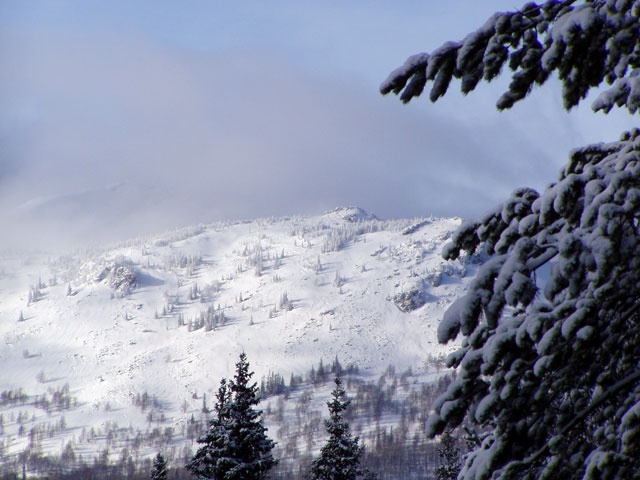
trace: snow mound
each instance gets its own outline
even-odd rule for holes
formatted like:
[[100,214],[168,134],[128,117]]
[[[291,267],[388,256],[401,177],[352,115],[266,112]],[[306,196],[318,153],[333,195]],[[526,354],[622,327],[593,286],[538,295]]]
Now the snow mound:
[[125,294],[130,292],[137,284],[137,274],[130,262],[124,259],[96,262],[86,262],[81,268],[82,275],[87,283],[101,283],[107,285],[114,290]]

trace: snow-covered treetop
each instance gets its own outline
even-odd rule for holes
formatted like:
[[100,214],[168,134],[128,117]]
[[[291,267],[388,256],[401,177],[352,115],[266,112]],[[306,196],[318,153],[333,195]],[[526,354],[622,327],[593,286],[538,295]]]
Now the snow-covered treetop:
[[406,103],[423,92],[427,81],[433,82],[430,94],[431,101],[435,101],[445,94],[453,77],[461,81],[461,91],[466,94],[474,89],[481,80],[491,81],[499,74],[506,63],[513,72],[511,84],[497,102],[498,109],[506,109],[525,97],[533,87],[545,83],[552,72],[556,72],[563,85],[562,92],[565,108],[570,109],[586,97],[590,89],[599,86],[603,81],[612,86],[599,95],[592,106],[594,110],[607,112],[614,106],[625,107],[634,114],[640,105],[640,48],[638,32],[640,28],[640,2],[629,0],[551,0],[540,4],[529,2],[516,12],[497,12],[479,29],[457,42],[447,42],[429,54],[421,53],[409,57],[402,66],[393,71],[380,86],[381,93],[395,92]]

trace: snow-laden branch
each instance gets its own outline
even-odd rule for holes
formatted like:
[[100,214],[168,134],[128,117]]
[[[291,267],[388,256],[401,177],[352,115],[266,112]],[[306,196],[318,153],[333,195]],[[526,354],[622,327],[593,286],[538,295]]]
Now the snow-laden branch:
[[[463,225],[443,252],[446,257],[455,258],[463,250],[473,252],[482,247],[492,257],[480,267],[468,293],[449,307],[438,329],[438,340],[445,343],[462,333],[462,347],[450,356],[448,363],[459,369],[459,378],[437,402],[427,425],[430,436],[469,421],[491,432],[477,451],[471,453],[464,468],[465,478],[484,478],[488,471],[512,472],[514,468],[533,468],[538,476],[545,470],[552,476],[562,473],[570,451],[574,461],[581,458],[585,470],[577,470],[574,478],[582,478],[581,472],[593,467],[591,455],[610,455],[610,460],[601,464],[624,471],[635,463],[628,463],[631,439],[640,434],[640,420],[620,419],[640,398],[627,397],[625,388],[638,381],[640,320],[636,298],[640,298],[640,237],[638,230],[640,211],[640,130],[626,133],[619,142],[589,146],[572,152],[569,166],[563,170],[559,179],[541,194],[529,189],[518,189],[508,201],[479,221]],[[587,428],[614,433],[622,442],[600,438],[594,430],[583,433],[595,439],[588,445],[567,433]],[[539,291],[535,279],[536,271],[550,263],[543,291]],[[600,393],[601,385],[611,385]],[[559,457],[551,463],[549,455]]]
[[[619,142],[591,145],[574,151],[557,181],[540,194],[530,189],[518,189],[504,204],[477,221],[465,223],[442,252],[447,260],[480,250],[491,259],[479,268],[467,294],[452,304],[438,328],[438,341],[447,342],[462,334],[461,347],[448,358],[448,365],[459,368],[458,378],[434,404],[427,426],[429,436],[467,423],[487,433],[480,445],[468,455],[460,477],[467,479],[557,478],[581,480],[589,478],[635,478],[640,469],[640,388],[631,388],[640,382],[640,316],[636,311],[640,290],[640,129],[625,133]],[[433,102],[446,93],[452,79],[459,79],[464,94],[474,89],[480,80],[492,81],[506,65],[513,71],[508,91],[498,100],[498,109],[509,108],[554,74],[560,79],[565,108],[574,107],[603,82],[613,86],[596,99],[593,108],[607,112],[615,105],[636,113],[640,102],[640,0],[550,0],[543,3],[529,3],[518,12],[497,13],[460,42],[448,42],[430,54],[414,55],[381,84],[381,93],[398,93],[404,103],[421,94],[428,82],[433,82],[429,96]],[[543,282],[536,282],[536,272],[548,264]]]
[[525,469],[537,462],[547,455],[552,445],[571,432],[576,426],[585,421],[586,418],[613,396],[619,393],[640,381],[640,370],[637,370],[610,387],[599,395],[595,397],[589,406],[576,414],[571,421],[562,427],[557,434],[553,437],[539,449],[525,459],[511,462],[508,467],[509,471],[514,472]]
[[640,8],[636,2],[621,0],[550,0],[543,3],[527,3],[520,11],[495,13],[481,27],[458,42],[448,42],[432,52],[413,55],[400,67],[394,70],[380,85],[381,94],[396,93],[405,104],[422,93],[428,81],[433,82],[429,97],[433,102],[445,94],[453,78],[461,80],[461,91],[465,94],[475,89],[480,80],[491,81],[499,75],[506,64],[513,73],[510,86],[497,102],[498,109],[507,109],[530,93],[533,88],[546,82],[552,73],[556,73],[562,84],[562,93],[565,107],[569,110],[586,97],[590,90],[605,81],[615,86],[599,96],[593,106],[595,110],[609,111],[613,106],[624,107],[634,114],[640,104],[639,86],[634,71],[640,67],[640,47],[637,40],[640,26]]

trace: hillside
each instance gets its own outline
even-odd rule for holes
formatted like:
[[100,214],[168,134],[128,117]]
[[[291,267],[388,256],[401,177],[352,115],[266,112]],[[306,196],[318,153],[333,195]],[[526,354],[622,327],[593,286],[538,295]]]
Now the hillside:
[[[257,381],[275,372],[286,379],[304,376],[321,361],[353,366],[361,378],[374,378],[389,370],[408,371],[422,384],[435,374],[435,362],[451,349],[435,342],[435,328],[445,308],[462,292],[475,265],[467,259],[446,263],[439,255],[444,244],[461,221],[457,219],[422,219],[382,221],[357,208],[343,208],[315,217],[293,217],[207,225],[188,228],[152,238],[134,240],[108,248],[55,257],[45,253],[5,254],[0,260],[0,388],[1,452],[3,473],[15,470],[25,452],[60,455],[72,444],[74,454],[89,460],[103,453],[115,459],[120,452],[109,439],[110,426],[132,433],[153,427],[169,435],[160,448],[178,452],[193,441],[187,427],[215,391],[221,377],[231,377],[239,352],[246,351]],[[137,459],[153,456],[159,446],[145,443],[136,452]],[[326,391],[313,400],[320,410]]]

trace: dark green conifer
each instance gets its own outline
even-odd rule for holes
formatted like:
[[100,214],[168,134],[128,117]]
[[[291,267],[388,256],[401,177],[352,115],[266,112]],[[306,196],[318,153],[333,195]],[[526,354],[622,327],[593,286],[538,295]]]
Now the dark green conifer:
[[277,462],[270,453],[275,444],[266,434],[266,429],[262,422],[262,412],[254,408],[259,403],[257,383],[250,383],[254,372],[250,372],[246,354],[242,353],[236,366],[236,376],[228,383],[223,377],[216,397],[217,401],[214,410],[214,414],[207,433],[197,441],[202,445],[186,468],[199,478],[221,480],[259,480],[267,478],[268,472]]
[[153,469],[150,476],[151,480],[166,480],[168,477],[168,469],[166,461],[162,454],[158,453],[153,462]]
[[338,376],[335,380],[336,386],[332,392],[332,399],[326,403],[329,408],[330,418],[324,422],[329,438],[321,450],[319,457],[313,461],[310,473],[312,480],[355,480],[359,478],[371,479],[375,477],[359,466],[363,448],[359,443],[359,438],[351,436],[349,424],[342,415],[351,403],[346,397],[346,393]]

